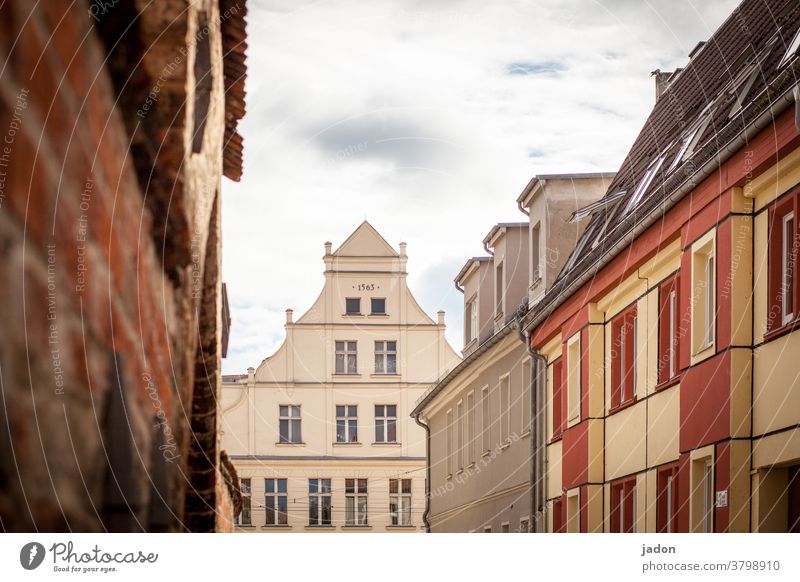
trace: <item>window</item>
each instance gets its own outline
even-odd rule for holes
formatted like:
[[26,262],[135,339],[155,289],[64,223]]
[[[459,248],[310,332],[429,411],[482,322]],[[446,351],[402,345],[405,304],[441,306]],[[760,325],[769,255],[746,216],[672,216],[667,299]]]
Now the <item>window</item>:
[[580,332],[567,342],[567,419],[569,425],[580,420],[581,375],[581,349]]
[[481,394],[482,416],[482,447],[484,452],[489,451],[491,447],[491,428],[489,392],[488,385],[482,389]]
[[467,453],[467,459],[468,465],[473,463],[476,459],[475,450],[476,433],[475,414],[474,393],[470,392],[467,397],[467,429],[466,431],[468,444]]
[[531,416],[532,412],[531,391],[531,369],[532,365],[538,367],[535,360],[531,360],[522,363],[522,392],[520,405],[521,421],[521,433],[525,434],[531,431]]
[[368,524],[367,517],[367,479],[345,479],[345,522],[347,526],[364,526]]
[[335,341],[335,374],[357,374],[357,342],[353,341]]
[[491,526],[488,526],[484,527],[483,533],[492,533],[492,528]]
[[510,526],[509,522],[505,522],[501,524],[501,528],[500,533],[510,533]]
[[[192,139],[192,153],[198,153],[202,151],[204,132],[209,110],[214,81],[213,76],[210,33],[196,35],[196,47],[194,67],[195,90],[194,101],[194,113]],[[198,31],[208,31],[208,19],[206,11],[200,11],[198,15]]]
[[715,241],[713,235],[693,248],[692,263],[693,289],[692,322],[693,354],[696,355],[713,346],[715,334],[715,279],[716,275],[715,266],[714,245]]
[[800,47],[800,30],[798,30],[792,40],[789,44],[786,52],[779,63],[778,66],[779,69],[790,62],[797,54]]
[[336,405],[336,443],[358,443],[357,405]]
[[240,481],[240,488],[242,499],[242,508],[236,520],[237,525],[252,525],[251,484],[251,478],[242,478]]
[[292,405],[279,405],[279,416],[280,443],[302,443],[301,432],[301,410],[300,406]]
[[530,522],[528,518],[524,518],[520,520],[520,527],[519,529],[520,533],[528,533],[531,531],[530,528]]
[[673,533],[677,531],[678,513],[678,464],[672,464],[658,471],[657,514],[657,528],[660,533]]
[[371,298],[371,315],[386,315],[386,298]]
[[476,339],[478,335],[478,311],[477,298],[472,298],[467,304],[465,310],[465,345]]
[[798,286],[795,274],[798,251],[798,194],[796,193],[781,200],[770,212],[769,259],[769,291],[770,307],[768,319],[768,330],[772,331],[790,323],[795,319],[797,314]]
[[564,380],[563,377],[563,358],[555,360],[552,367],[553,381],[552,419],[553,433],[553,438],[560,438],[565,423],[563,401],[564,396],[563,389]]
[[635,477],[612,483],[611,490],[611,531],[618,533],[631,533],[635,532],[635,514],[636,498]]
[[500,396],[501,426],[501,440],[505,443],[510,442],[510,409],[511,405],[510,400],[510,376],[507,374],[500,378],[499,386]]
[[459,401],[457,405],[456,422],[457,434],[456,432],[457,440],[456,444],[457,458],[457,468],[460,472],[464,467],[464,429],[465,417],[463,408],[463,401]]
[[447,463],[447,471],[448,477],[454,473],[454,435],[453,414],[452,410],[448,410],[446,414],[447,448],[447,453],[446,457]]
[[635,399],[636,387],[636,367],[635,363],[637,335],[636,331],[637,313],[635,304],[617,316],[612,322],[612,337],[611,354],[612,376],[611,408],[616,408]]
[[265,481],[265,502],[266,518],[265,525],[288,525],[288,516],[287,507],[288,503],[287,488],[287,479],[283,478],[267,478]]
[[503,308],[504,298],[504,279],[503,275],[504,271],[503,264],[501,261],[495,268],[495,290],[496,310],[496,314],[499,318],[504,312]]
[[397,442],[396,424],[397,424],[397,405],[375,405],[375,438],[377,443],[393,443]]
[[567,515],[566,526],[567,533],[580,533],[581,529],[581,524],[580,489],[576,489],[567,493]]
[[346,308],[345,315],[361,315],[361,298],[346,298]]
[[648,167],[638,185],[632,194],[623,211],[623,218],[627,215],[630,210],[634,209],[643,197],[659,170],[664,160],[664,156],[660,156]]
[[397,341],[375,341],[375,374],[397,374]]
[[532,287],[542,280],[542,269],[540,265],[540,226],[537,222],[537,225],[531,228],[530,234],[531,238],[531,275],[530,286]]
[[704,134],[713,117],[714,110],[710,105],[700,116],[698,121],[685,135],[682,144],[668,170],[668,173],[672,171],[682,163],[693,155],[694,151]]
[[702,532],[707,533],[713,533],[714,504],[713,466],[711,458],[706,458],[703,464],[702,486],[703,502],[702,525]]
[[660,383],[664,383],[676,377],[678,373],[678,331],[679,327],[678,304],[678,278],[675,277],[661,284],[659,291],[659,359],[658,371]]
[[331,479],[309,479],[309,526],[327,526],[331,525]]
[[411,479],[389,479],[390,507],[391,525],[398,526],[408,526],[412,525],[411,512],[412,507],[411,502]]

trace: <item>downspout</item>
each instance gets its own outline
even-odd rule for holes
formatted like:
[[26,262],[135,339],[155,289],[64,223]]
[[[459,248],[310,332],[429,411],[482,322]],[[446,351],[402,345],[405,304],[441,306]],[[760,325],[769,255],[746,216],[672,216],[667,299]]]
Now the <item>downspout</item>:
[[[531,398],[530,405],[531,409],[530,442],[530,510],[534,534],[539,531],[538,524],[543,514],[542,510],[543,506],[544,492],[542,486],[544,482],[545,461],[542,449],[541,442],[545,434],[544,427],[540,426],[542,417],[539,413],[540,403],[546,402],[540,393],[543,383],[540,383],[539,363],[542,370],[546,370],[547,361],[541,354],[530,347],[530,331],[523,331],[519,325],[518,330],[520,340],[526,345],[526,352],[530,358],[530,392]],[[518,323],[521,324],[521,315],[518,319]]]
[[430,533],[429,513],[430,509],[431,466],[430,433],[430,427],[419,420],[419,413],[412,416],[416,423],[424,429],[426,434],[426,472],[425,495],[425,508],[422,516],[424,528],[426,533]]

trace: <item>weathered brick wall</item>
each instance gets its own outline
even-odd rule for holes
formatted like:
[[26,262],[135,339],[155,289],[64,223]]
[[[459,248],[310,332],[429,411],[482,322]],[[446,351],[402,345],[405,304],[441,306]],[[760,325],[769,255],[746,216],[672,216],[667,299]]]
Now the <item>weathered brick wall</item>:
[[[224,125],[223,80],[218,6],[214,1],[98,2],[51,0],[34,4],[20,0],[0,4],[0,61],[6,66],[0,77],[0,322],[0,530],[207,529],[201,521],[187,527],[185,498],[192,491],[190,457],[199,448],[191,432],[192,414],[207,414],[194,402],[197,361],[207,364],[202,380],[213,395],[219,386],[219,201]],[[193,153],[195,86],[208,92],[208,114],[199,150]],[[211,83],[195,79],[197,48],[207,33]],[[220,454],[214,442],[207,460],[215,472]],[[214,479],[205,503],[214,504]],[[209,24],[206,33],[197,24],[204,15]]]

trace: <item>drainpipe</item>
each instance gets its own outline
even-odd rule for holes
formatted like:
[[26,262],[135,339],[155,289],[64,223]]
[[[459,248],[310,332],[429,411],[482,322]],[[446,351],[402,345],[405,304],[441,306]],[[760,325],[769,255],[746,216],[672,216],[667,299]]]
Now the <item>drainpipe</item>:
[[430,524],[428,520],[430,508],[431,467],[430,429],[428,425],[420,422],[419,413],[413,416],[415,422],[425,430],[426,436],[426,472],[425,495],[425,508],[422,516],[424,528],[426,533],[430,533]]
[[545,437],[545,426],[541,419],[547,417],[539,414],[540,404],[544,404],[546,400],[543,396],[544,383],[540,381],[539,363],[542,370],[546,370],[547,360],[537,351],[530,348],[530,331],[521,331],[522,316],[521,312],[518,316],[518,331],[520,339],[526,346],[526,352],[530,358],[531,427],[530,476],[530,510],[534,534],[538,531],[538,523],[542,513],[544,494],[543,487],[544,481],[545,461],[542,444]]

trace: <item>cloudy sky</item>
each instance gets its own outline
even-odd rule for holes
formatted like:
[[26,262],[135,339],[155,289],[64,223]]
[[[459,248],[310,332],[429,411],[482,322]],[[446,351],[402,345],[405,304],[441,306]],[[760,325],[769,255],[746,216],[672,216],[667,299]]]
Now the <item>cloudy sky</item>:
[[484,0],[346,1],[257,0],[249,2],[248,112],[240,128],[245,140],[245,173],[241,184],[225,181],[223,188],[223,264],[232,310],[231,342],[223,372],[240,374],[273,352],[283,339],[284,310],[291,306],[298,316],[310,306],[323,284],[323,242],[331,240],[335,248],[366,218],[396,247],[401,240],[408,243],[410,288],[428,314],[446,309],[449,340],[460,350],[462,298],[451,281],[468,257],[484,253],[480,242],[495,222],[523,220],[514,200],[536,173],[615,171],[653,105],[655,87],[649,72],[683,66],[696,43],[709,37],[738,3],[733,0],[525,0],[490,2]]

